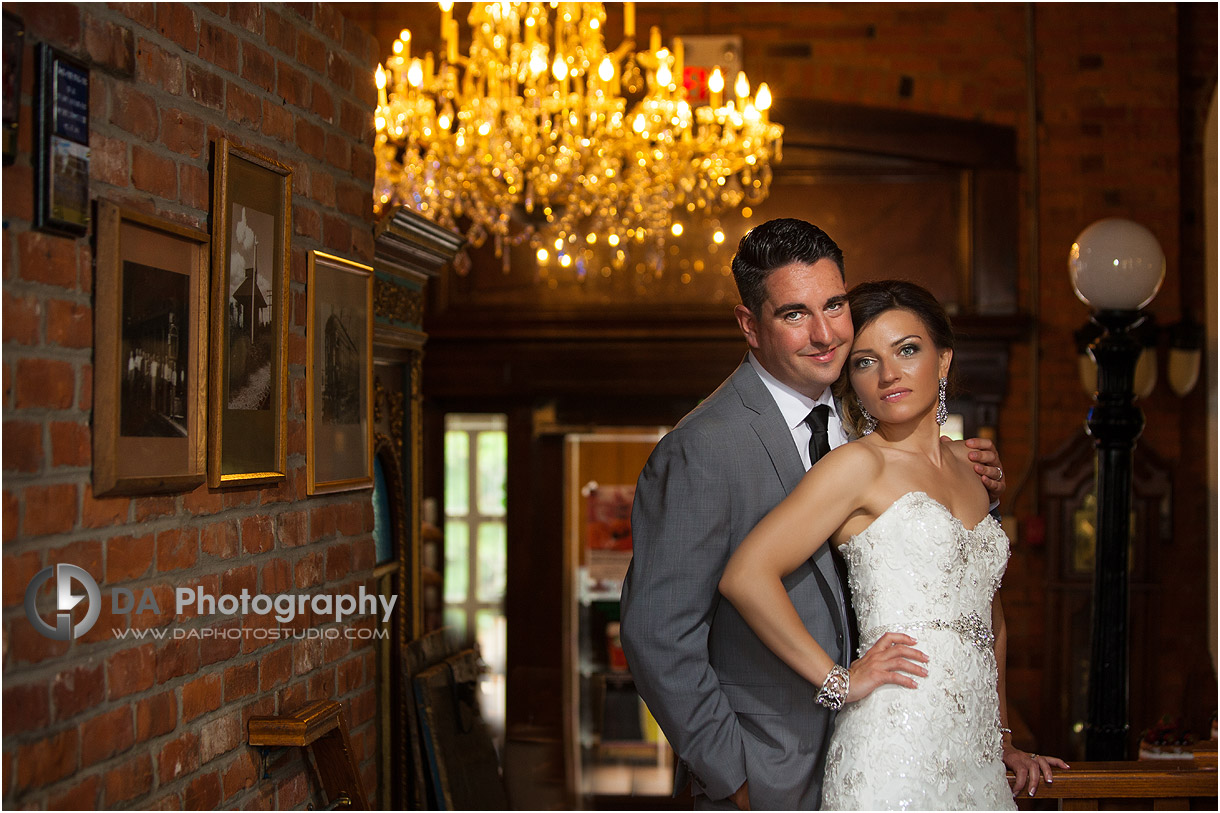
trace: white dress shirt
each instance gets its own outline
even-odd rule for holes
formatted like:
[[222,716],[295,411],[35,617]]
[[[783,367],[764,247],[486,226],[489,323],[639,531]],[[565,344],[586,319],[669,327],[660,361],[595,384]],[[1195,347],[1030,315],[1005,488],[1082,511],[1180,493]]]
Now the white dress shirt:
[[828,422],[828,438],[832,450],[849,441],[837,411],[831,388],[827,387],[817,399],[811,399],[783,383],[766,371],[753,355],[749,352],[748,359],[777,404],[791,433],[805,469],[810,469],[809,444],[812,432],[805,420],[815,405],[824,404],[830,407]]

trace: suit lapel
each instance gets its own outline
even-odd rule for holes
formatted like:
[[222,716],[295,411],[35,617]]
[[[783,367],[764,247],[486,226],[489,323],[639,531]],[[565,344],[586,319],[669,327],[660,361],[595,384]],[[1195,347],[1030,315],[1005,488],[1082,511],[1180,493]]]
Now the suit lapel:
[[[766,450],[787,493],[791,493],[804,475],[805,471],[791,433],[774,399],[748,361],[741,364],[731,378],[744,406],[756,414],[751,421],[751,427]],[[841,636],[846,628],[845,600],[831,550],[827,543],[810,559],[820,590],[832,615],[832,620],[837,631]],[[850,652],[845,646],[846,660],[850,663]],[[836,401],[836,408],[842,407]]]

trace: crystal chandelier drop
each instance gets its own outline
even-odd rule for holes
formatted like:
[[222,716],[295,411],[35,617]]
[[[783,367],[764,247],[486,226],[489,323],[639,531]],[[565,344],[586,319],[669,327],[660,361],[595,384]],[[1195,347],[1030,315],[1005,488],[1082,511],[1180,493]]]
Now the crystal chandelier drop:
[[769,121],[770,93],[764,82],[751,97],[748,78],[739,72],[730,97],[718,67],[708,81],[709,104],[692,109],[683,86],[683,46],[663,47],[659,30],[652,27],[648,51],[635,52],[634,3],[625,3],[623,43],[608,52],[603,37],[606,15],[601,3],[474,3],[469,15],[470,53],[458,54],[458,30],[450,2],[441,2],[442,58],[411,56],[411,33],[404,29],[385,65],[378,68],[375,210],[404,203],[450,228],[461,228],[475,248],[491,238],[507,273],[510,247],[528,242],[540,266],[570,269],[578,275],[624,267],[629,257],[644,259],[658,276],[663,268],[665,241],[696,225],[723,241],[717,217],[744,204],[755,205],[768,195],[771,162],[780,160],[782,126]]

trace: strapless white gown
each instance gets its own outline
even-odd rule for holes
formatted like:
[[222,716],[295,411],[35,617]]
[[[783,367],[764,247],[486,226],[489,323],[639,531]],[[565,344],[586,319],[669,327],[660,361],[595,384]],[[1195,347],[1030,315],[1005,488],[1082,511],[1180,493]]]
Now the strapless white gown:
[[867,528],[842,547],[848,566],[850,589],[860,628],[859,652],[863,653],[887,630],[909,634],[929,659],[926,678],[916,677],[917,690],[886,684],[859,702],[848,703],[837,717],[827,757],[822,809],[859,810],[1015,809],[1002,760],[996,665],[991,627],[991,603],[1007,564],[1010,543],[999,525],[990,515],[969,530],[942,505],[920,491],[903,495]]

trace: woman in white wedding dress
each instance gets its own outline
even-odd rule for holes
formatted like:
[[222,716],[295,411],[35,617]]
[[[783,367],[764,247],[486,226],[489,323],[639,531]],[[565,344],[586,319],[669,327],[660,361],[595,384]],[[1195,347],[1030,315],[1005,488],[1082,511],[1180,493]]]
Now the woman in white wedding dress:
[[[961,442],[941,441],[945,388],[953,354],[953,335],[946,312],[929,292],[911,282],[889,281],[859,284],[848,295],[856,336],[838,391],[848,425],[855,424],[861,438],[826,454],[783,502],[760,522],[729,560],[720,589],[772,651],[813,684],[819,703],[840,710],[827,754],[823,809],[1014,809],[1012,795],[1053,779],[1052,766],[1068,767],[1059,759],[1022,752],[1012,746],[1005,700],[1005,623],[997,591],[1009,556],[1008,539],[988,510],[988,497]],[[803,627],[781,581],[827,541],[837,546],[848,563],[849,583],[860,632],[858,651],[865,654],[847,669],[835,664]],[[1007,787],[1005,764],[1015,772],[1016,789]]]

